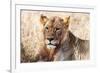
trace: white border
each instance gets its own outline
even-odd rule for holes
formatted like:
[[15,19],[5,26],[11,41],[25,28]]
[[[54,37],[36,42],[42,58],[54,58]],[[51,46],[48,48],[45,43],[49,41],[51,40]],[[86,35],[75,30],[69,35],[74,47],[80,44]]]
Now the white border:
[[[96,51],[92,48],[95,48],[95,30],[94,32],[95,28],[95,24],[94,26],[95,22],[94,17],[95,12],[93,11],[95,11],[94,8],[90,8],[86,7],[86,8],[79,7],[79,8],[74,6],[74,8],[69,6],[63,6],[65,7],[61,6],[62,7],[58,6],[49,6],[45,7],[47,6],[30,5],[16,4],[16,6],[15,4],[13,8],[12,6],[13,11],[12,12],[12,25],[13,23],[12,28],[12,47],[11,51],[12,55],[11,53],[12,58],[11,63],[12,63],[11,66],[11,71],[14,72],[25,71],[23,72],[27,71],[31,71],[46,70],[62,69],[71,68],[76,68],[83,67],[85,68],[90,66],[90,67],[95,65],[95,57],[96,57],[94,52]],[[55,62],[51,63],[51,62],[46,63],[48,62],[44,63],[29,63],[31,64],[27,63],[29,64],[22,63],[24,64],[20,64],[20,51],[19,53],[20,49],[20,9],[24,9],[37,10],[42,10],[57,11],[69,11],[73,12],[71,11],[76,12],[89,12],[90,14],[90,25],[91,23],[90,27],[91,25],[90,30],[90,39],[91,41],[90,46],[91,44],[90,49],[91,49],[90,52],[90,56],[91,54],[90,60],[86,61],[69,61],[59,62]]]

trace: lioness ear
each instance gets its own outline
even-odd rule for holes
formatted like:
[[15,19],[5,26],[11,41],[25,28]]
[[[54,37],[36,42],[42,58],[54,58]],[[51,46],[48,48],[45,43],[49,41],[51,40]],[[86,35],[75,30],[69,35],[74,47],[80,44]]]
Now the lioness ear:
[[41,24],[43,24],[44,25],[47,21],[48,20],[47,16],[45,16],[42,14],[41,13],[40,20]]
[[70,15],[69,17],[65,17],[64,20],[64,24],[67,26],[69,26],[70,19]]

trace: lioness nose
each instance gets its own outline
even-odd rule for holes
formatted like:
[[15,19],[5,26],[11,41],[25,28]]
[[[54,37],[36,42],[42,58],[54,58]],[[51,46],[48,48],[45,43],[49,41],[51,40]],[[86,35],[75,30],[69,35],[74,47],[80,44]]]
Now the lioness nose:
[[54,39],[52,38],[46,38],[50,41],[52,41]]

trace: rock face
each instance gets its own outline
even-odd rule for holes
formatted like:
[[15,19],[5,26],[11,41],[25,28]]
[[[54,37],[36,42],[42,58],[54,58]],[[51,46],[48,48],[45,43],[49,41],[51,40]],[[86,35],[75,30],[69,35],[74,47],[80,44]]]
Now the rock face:
[[44,42],[43,29],[43,25],[40,24],[39,19],[41,14],[43,14],[49,17],[54,16],[58,16],[63,18],[69,16],[71,17],[70,22],[69,30],[77,37],[83,40],[89,40],[90,38],[89,39],[90,35],[89,37],[90,31],[89,18],[89,14],[87,13],[82,13],[66,12],[50,12],[46,11],[48,12],[44,11],[27,11],[23,10],[22,12],[21,10],[21,62],[33,62],[37,60],[38,60],[38,56],[37,56],[39,53],[40,47],[41,49],[44,48]]

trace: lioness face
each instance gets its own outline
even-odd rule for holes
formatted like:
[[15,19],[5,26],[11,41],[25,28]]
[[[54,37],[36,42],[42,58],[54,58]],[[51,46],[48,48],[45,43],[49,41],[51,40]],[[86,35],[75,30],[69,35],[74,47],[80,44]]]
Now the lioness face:
[[67,30],[68,26],[69,25],[65,25],[68,24],[68,18],[66,22],[63,22],[65,21],[61,18],[56,16],[55,17],[47,18],[47,17],[42,15],[40,20],[42,23],[43,25],[44,23],[44,36],[46,47],[49,49],[53,49],[58,48],[56,47],[60,44],[61,40],[63,37],[65,30]]

